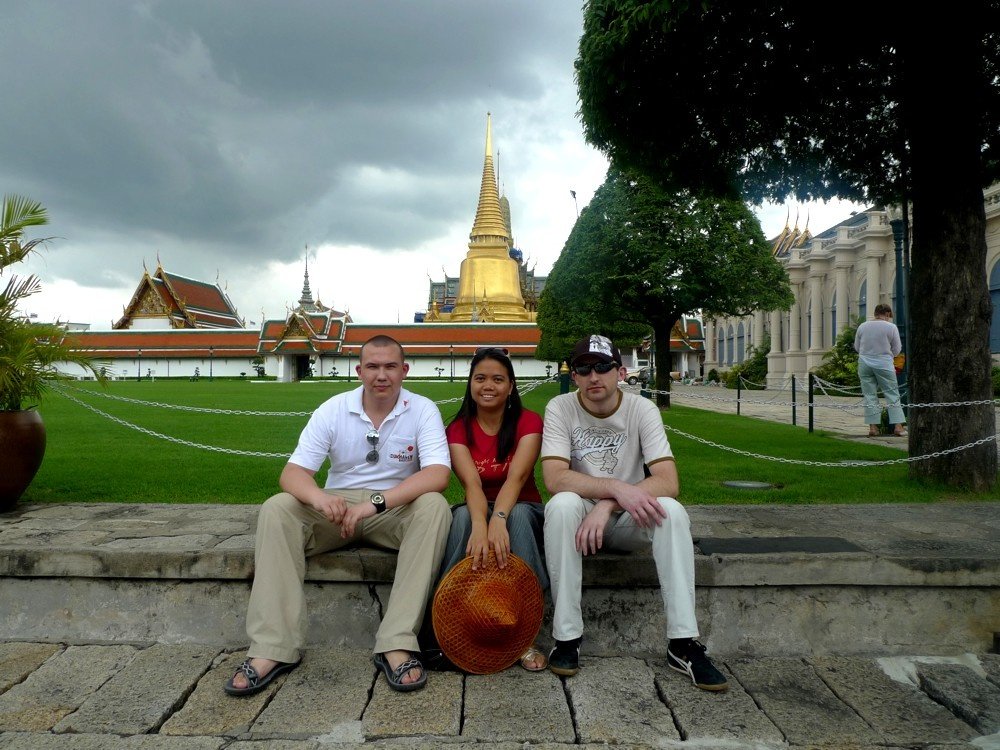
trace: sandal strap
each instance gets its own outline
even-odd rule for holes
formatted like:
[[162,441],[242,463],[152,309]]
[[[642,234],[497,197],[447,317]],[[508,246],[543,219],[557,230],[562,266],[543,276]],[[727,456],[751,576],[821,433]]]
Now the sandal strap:
[[423,665],[417,658],[412,658],[405,661],[396,668],[393,672],[393,681],[399,683],[404,675],[410,670],[416,668],[423,670]]
[[260,676],[256,669],[252,665],[250,659],[246,659],[239,667],[239,671],[245,675],[248,681],[248,687],[256,687],[260,680]]

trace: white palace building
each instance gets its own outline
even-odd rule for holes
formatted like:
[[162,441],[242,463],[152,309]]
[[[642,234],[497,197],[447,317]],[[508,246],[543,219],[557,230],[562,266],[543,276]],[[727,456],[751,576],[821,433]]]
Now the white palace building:
[[[897,310],[895,294],[896,260],[894,239],[888,211],[874,208],[856,214],[819,234],[811,235],[808,230],[786,229],[774,242],[774,253],[787,270],[795,301],[789,311],[758,311],[746,317],[723,317],[704,320],[705,350],[705,373],[712,369],[725,370],[749,357],[751,348],[770,336],[771,344],[768,360],[768,386],[779,386],[791,376],[801,377],[822,364],[823,357],[832,347],[839,332],[859,317],[871,319],[876,304],[887,303]],[[990,346],[995,361],[1000,362],[1000,186],[999,182],[984,192],[987,247],[986,269],[993,307]]]

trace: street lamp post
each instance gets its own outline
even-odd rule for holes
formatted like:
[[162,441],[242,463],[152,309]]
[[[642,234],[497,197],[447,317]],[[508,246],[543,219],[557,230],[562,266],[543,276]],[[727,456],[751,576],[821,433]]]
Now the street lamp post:
[[[908,351],[907,342],[907,329],[908,325],[907,314],[907,271],[903,258],[903,220],[899,211],[895,209],[890,212],[892,217],[889,222],[892,229],[896,272],[894,289],[895,295],[895,308],[894,315],[900,338],[903,353]],[[907,356],[900,377],[902,383],[908,383],[909,363]],[[901,399],[902,403],[909,403],[906,392],[901,392]]]
[[214,346],[210,344],[209,348],[210,360],[210,381],[214,380],[213,379],[213,373],[214,351]]
[[454,352],[454,345],[449,345],[450,363],[450,382],[454,382],[455,371]]
[[142,351],[140,347],[137,351],[137,382],[141,382],[141,363]]

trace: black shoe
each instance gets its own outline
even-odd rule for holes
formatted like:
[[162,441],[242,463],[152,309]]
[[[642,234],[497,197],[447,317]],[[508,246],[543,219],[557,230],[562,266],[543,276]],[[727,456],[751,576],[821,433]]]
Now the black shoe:
[[695,686],[701,689],[711,691],[725,691],[729,686],[726,678],[713,664],[706,654],[706,647],[696,640],[687,638],[671,640],[668,645],[667,663],[670,668],[691,678]]
[[567,641],[557,641],[548,658],[549,668],[553,673],[563,676],[573,676],[579,671],[579,653],[582,637]]

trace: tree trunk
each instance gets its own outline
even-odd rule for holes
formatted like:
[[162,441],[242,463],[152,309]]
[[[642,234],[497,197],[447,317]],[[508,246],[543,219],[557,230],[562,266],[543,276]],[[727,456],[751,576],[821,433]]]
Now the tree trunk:
[[667,320],[652,321],[654,338],[655,354],[655,376],[654,389],[661,392],[656,394],[656,403],[659,408],[670,408],[670,397],[669,393],[671,384],[670,372],[671,368],[670,333],[679,317],[675,316]]
[[[983,69],[982,24],[958,12],[934,15],[934,28],[920,28],[904,37],[901,59],[904,128],[911,148],[913,223],[912,266],[910,277],[911,404],[991,401],[989,336],[991,308],[985,269],[986,247],[979,130]],[[991,402],[973,406],[909,408],[910,456],[922,456],[969,444],[996,435],[995,412]],[[910,464],[910,475],[980,491],[992,489],[997,480],[997,445],[991,440],[978,446]]]

